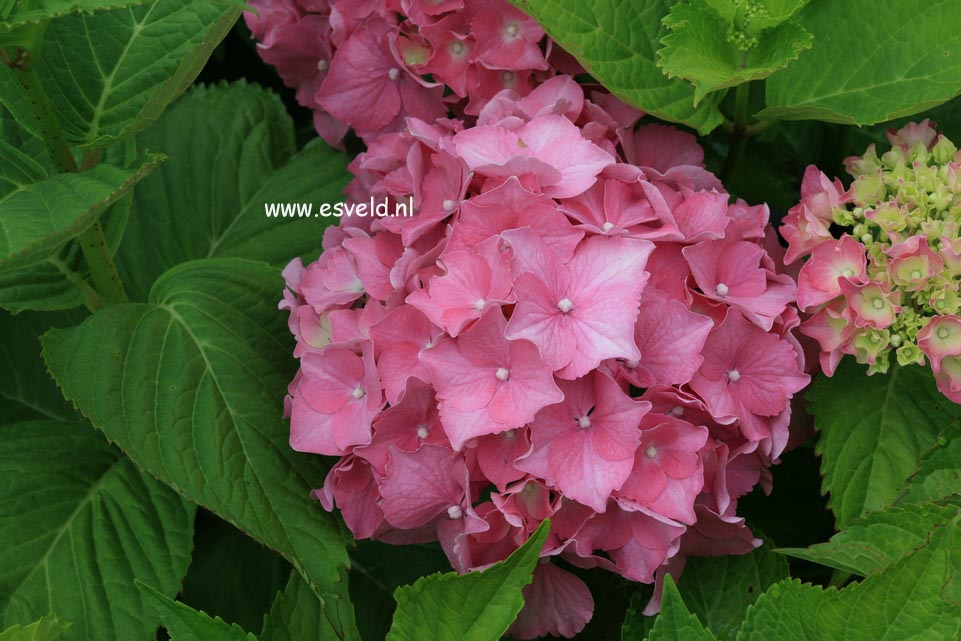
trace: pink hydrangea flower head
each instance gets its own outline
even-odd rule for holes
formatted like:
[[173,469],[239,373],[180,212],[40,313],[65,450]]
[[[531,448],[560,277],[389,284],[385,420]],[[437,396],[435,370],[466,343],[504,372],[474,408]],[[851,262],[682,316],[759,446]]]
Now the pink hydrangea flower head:
[[[314,113],[317,130],[335,145],[351,127],[367,147],[349,165],[348,205],[378,200],[410,206],[410,215],[343,218],[324,232],[321,258],[307,265],[296,259],[284,271],[283,301],[300,365],[285,403],[294,448],[339,458],[316,496],[326,510],[338,509],[355,536],[397,544],[437,541],[458,573],[482,569],[510,555],[548,518],[552,527],[512,634],[518,638],[579,633],[592,615],[593,599],[585,584],[554,559],[648,583],[679,573],[688,554],[748,553],[758,543],[737,512],[738,500],[757,485],[770,489],[770,466],[790,442],[791,397],[806,383],[791,273],[785,269],[766,206],[734,202],[705,164],[695,137],[659,123],[634,127],[642,114],[597,86],[587,94],[574,76],[584,71],[530,19],[501,0],[300,0],[259,0],[264,16],[251,24],[263,50]],[[849,284],[867,299],[884,274],[891,277],[880,290],[901,308],[923,295],[930,305],[954,306],[944,272],[961,273],[961,245],[937,239],[957,237],[957,228],[929,223],[921,232],[890,239],[883,252],[865,246],[864,232],[881,239],[884,227],[853,230],[837,246],[804,250],[821,263],[801,269],[813,318],[801,329],[830,347],[826,368],[847,352],[883,359],[852,332],[888,332],[868,310],[846,303]],[[854,196],[813,170],[804,186],[805,243],[821,239]],[[921,336],[946,390],[956,383],[961,361],[933,327]],[[928,153],[924,135],[909,144],[913,158]],[[857,193],[878,187],[866,178]],[[852,165],[875,176],[869,162]],[[892,216],[875,216],[890,230]]]
[[[936,130],[933,122],[925,121],[887,132],[892,148],[879,156],[873,144],[863,156],[848,158],[845,163],[853,179],[850,188],[838,198],[839,182],[832,185],[815,168],[809,168],[801,203],[793,211],[811,212],[822,226],[816,233],[797,234],[787,218],[782,231],[789,242],[788,258],[810,256],[799,273],[798,307],[810,315],[800,331],[818,340],[823,371],[831,375],[843,354],[852,354],[858,362],[869,365],[868,374],[887,371],[894,356],[899,366],[924,365],[926,355],[948,398],[957,399],[946,376],[938,372],[943,346],[934,331],[948,328],[961,311],[957,278],[961,273],[958,209],[961,199],[956,173],[959,157],[956,147]],[[828,223],[842,230],[838,241],[829,234]]]

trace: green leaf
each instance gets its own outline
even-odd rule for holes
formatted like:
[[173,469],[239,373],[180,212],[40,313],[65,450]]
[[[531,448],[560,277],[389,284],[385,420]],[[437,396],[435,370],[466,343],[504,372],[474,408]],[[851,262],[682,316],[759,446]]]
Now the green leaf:
[[155,155],[146,157],[134,167],[127,169],[101,164],[85,172],[53,175],[48,178],[42,167],[6,143],[0,142],[0,246],[0,273],[42,261],[53,254],[69,240],[89,228],[110,205],[125,194],[160,162],[161,157]]
[[[682,601],[688,612],[699,620],[699,625],[709,630],[721,641],[733,641],[748,609],[768,587],[789,576],[788,564],[784,556],[773,553],[766,544],[747,555],[716,557],[691,557],[686,563],[679,581],[674,589],[678,601]],[[649,598],[647,594],[638,594],[623,623],[622,640],[627,641],[645,639],[659,618],[641,614]]]
[[76,420],[78,415],[63,398],[47,371],[40,357],[40,335],[51,326],[65,326],[77,321],[76,314],[70,315],[63,314],[53,315],[25,314],[16,316],[0,312],[0,402],[0,425],[35,419],[46,419],[66,421]]
[[794,64],[769,79],[766,88],[767,108],[758,115],[765,119],[815,119],[855,125],[871,124],[921,112],[948,100],[961,93],[961,21],[955,0],[852,0],[845,2],[811,2],[797,17],[814,38],[815,46]]
[[0,34],[19,28],[32,23],[40,23],[50,19],[76,12],[92,13],[95,11],[142,4],[148,0],[12,0],[11,5],[12,13],[6,13],[0,10]]
[[918,471],[908,479],[907,491],[898,499],[898,504],[936,500],[950,496],[961,495],[961,430],[956,426],[939,435],[936,446],[922,456]]
[[668,30],[661,20],[667,15],[672,3],[667,0],[577,0],[511,0],[522,10],[534,17],[554,40],[578,59],[584,68],[616,96],[658,118],[691,126],[704,136],[724,121],[717,107],[720,95],[705,99],[695,109],[693,87],[685,81],[667,78],[658,67],[655,50]]
[[277,594],[287,583],[292,570],[290,564],[280,556],[248,537],[231,525],[205,511],[201,511],[197,517],[193,561],[186,577],[180,598],[185,604],[239,625],[246,630],[259,630],[263,624],[264,615],[269,611]]
[[67,641],[147,641],[153,638],[159,620],[152,615],[133,586],[134,579],[148,580],[170,595],[177,593],[190,560],[194,508],[166,486],[147,476],[85,423],[39,421],[0,426],[0,496],[5,518],[0,523],[0,627],[16,623],[25,624],[52,613],[73,624],[62,636]]
[[942,641],[956,638],[961,627],[957,603],[946,599],[945,588],[957,571],[959,539],[951,530],[941,528],[932,533],[928,544],[880,572],[841,590],[819,588],[792,580],[777,584],[765,593],[750,610],[737,638],[741,641],[868,641],[904,639],[915,641]]
[[156,174],[139,186],[135,196],[134,212],[118,262],[131,296],[143,298],[154,280],[168,268],[191,259],[218,256],[236,256],[278,264],[318,249],[328,218],[287,220],[266,218],[264,202],[335,202],[343,199],[341,192],[348,179],[345,156],[318,141],[295,156],[293,123],[277,96],[257,86],[236,83],[194,89],[165,114],[139,139],[143,145],[164,150],[171,160]]
[[768,587],[790,575],[785,557],[772,553],[766,545],[746,555],[717,557],[696,557],[688,560],[678,585],[679,593],[687,607],[720,641],[733,641],[748,609]]
[[247,633],[236,624],[230,625],[218,617],[212,618],[203,612],[199,612],[182,603],[172,600],[162,593],[142,582],[138,582],[138,588],[151,604],[160,617],[170,636],[171,641],[258,641],[254,635]]
[[956,521],[961,513],[957,505],[941,505],[929,503],[894,507],[854,520],[828,542],[805,548],[789,548],[778,550],[782,553],[862,576],[866,576],[882,570],[925,544],[935,529]]
[[[35,68],[43,88],[50,98],[68,144],[90,147],[101,147],[144,130],[176,98],[190,86],[216,46],[233,25],[241,10],[227,2],[215,0],[154,0],[146,4],[87,15],[73,13],[51,22],[44,32],[40,58]],[[27,98],[13,76],[15,72],[3,66],[0,70],[0,97],[21,124],[36,134],[36,124]]]
[[696,615],[688,610],[673,580],[670,575],[665,575],[660,612],[657,616],[651,634],[647,637],[647,641],[716,641],[715,636],[703,626]]
[[906,478],[917,470],[920,455],[934,445],[938,433],[948,425],[955,424],[961,419],[961,406],[950,402],[938,392],[929,369],[915,366],[893,368],[886,374],[866,375],[866,368],[855,363],[852,358],[844,358],[832,379],[820,375],[806,396],[820,434],[817,450],[822,458],[823,491],[830,493],[829,506],[835,512],[838,527],[842,528],[853,519],[869,511],[877,511],[890,504],[903,492]]
[[717,90],[764,78],[797,60],[801,52],[811,47],[812,37],[801,25],[794,21],[783,23],[752,36],[757,42],[747,50],[743,52],[729,35],[730,23],[708,7],[682,3],[673,6],[664,22],[671,32],[661,40],[664,47],[658,51],[659,65],[669,77],[683,78],[694,83],[695,90],[694,105],[698,104],[708,94]]
[[14,625],[0,633],[0,641],[55,641],[60,638],[66,627],[59,623],[55,617],[44,617],[39,620],[26,626]]
[[0,273],[0,307],[16,314],[27,310],[50,311],[68,310],[83,305],[86,296],[79,286],[82,279],[77,273],[83,266],[78,245],[75,253],[68,250],[59,252],[70,256],[50,256],[46,261],[34,264],[9,272]]
[[724,20],[726,26],[732,26],[737,22],[738,28],[753,34],[759,33],[765,29],[776,26],[790,19],[802,8],[807,4],[809,0],[705,0],[706,4],[719,14]]
[[338,638],[330,620],[326,616],[316,595],[298,574],[292,573],[285,589],[277,597],[264,624],[263,629],[259,637],[260,641],[334,641]]
[[345,596],[347,559],[341,525],[309,498],[311,489],[322,486],[325,470],[318,457],[299,454],[290,449],[281,403],[291,375],[290,345],[284,317],[275,310],[283,284],[276,270],[260,263],[236,259],[209,259],[183,264],[167,272],[153,285],[148,304],[125,304],[106,307],[75,328],[49,331],[42,339],[46,363],[65,394],[94,424],[131,455],[143,468],[286,557],[311,583],[346,636],[353,634],[353,614]]
[[506,560],[496,563],[485,570],[459,575],[455,573],[435,574],[419,579],[411,585],[398,588],[394,593],[397,607],[387,641],[418,641],[429,638],[438,641],[486,641],[500,639],[523,606],[522,589],[529,584],[542,547],[549,531],[549,521],[545,521],[523,546],[510,555]]

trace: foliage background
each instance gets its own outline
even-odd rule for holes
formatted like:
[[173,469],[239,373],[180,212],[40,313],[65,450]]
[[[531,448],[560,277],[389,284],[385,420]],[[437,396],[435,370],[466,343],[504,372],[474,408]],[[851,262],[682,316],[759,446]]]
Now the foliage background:
[[[175,639],[258,639],[415,638],[431,625],[438,638],[495,638],[520,607],[520,590],[534,562],[530,545],[491,571],[467,579],[417,578],[449,567],[436,545],[400,549],[368,541],[350,545],[349,562],[342,527],[327,515],[297,516],[306,489],[319,486],[324,470],[287,452],[275,406],[292,371],[282,318],[269,304],[281,291],[275,268],[291,256],[317,248],[285,246],[284,256],[264,248],[298,235],[291,227],[254,246],[214,214],[195,211],[155,179],[115,205],[103,219],[108,243],[160,240],[156,252],[118,252],[118,265],[135,303],[105,310],[78,328],[83,310],[0,315],[0,420],[0,505],[0,540],[16,542],[0,551],[0,631],[0,639],[149,639],[160,620]],[[740,503],[748,522],[787,553],[772,553],[769,545],[747,557],[691,560],[678,587],[667,585],[663,612],[656,620],[639,615],[651,589],[601,572],[581,572],[600,607],[580,639],[826,639],[923,638],[956,638],[961,534],[958,525],[959,410],[939,398],[925,374],[908,371],[870,379],[850,363],[833,381],[820,380],[807,397],[822,433],[786,455],[774,472],[772,496],[756,491]],[[236,177],[254,174],[289,183],[327,162],[330,184],[308,186],[335,200],[344,179],[343,161],[316,144],[309,114],[260,60],[243,25],[237,24],[215,50],[195,83],[203,86],[175,104],[140,139],[172,156],[195,143],[181,123],[216,118],[203,133],[214,150],[255,137],[270,152],[211,178],[210,198],[234,190],[225,209],[256,205],[256,196]],[[775,223],[797,200],[800,178],[809,163],[841,176],[844,157],[860,152],[902,120],[865,127],[816,120],[778,121],[746,142],[738,163],[728,160],[737,141],[722,127],[703,137],[709,169],[723,175],[732,195],[771,205]],[[169,418],[156,408],[137,407],[138,422],[118,420],[142,398],[169,400],[179,394],[207,394],[207,419],[226,441],[246,439],[254,447],[240,463],[217,457],[200,432],[182,432],[183,443],[164,445],[156,436]],[[165,237],[172,201],[216,228],[237,244],[193,250]],[[0,290],[12,311],[32,308],[9,303],[28,288],[54,282],[49,272],[25,271],[0,273]],[[458,605],[457,596],[479,590],[506,595],[503,609],[480,617]],[[920,114],[935,119],[950,138],[961,139],[961,103],[956,99]],[[43,151],[4,114],[3,131],[7,142],[47,165]],[[221,118],[235,102],[208,87],[234,82],[224,91],[253,96],[229,123]],[[117,370],[118,351],[146,343],[164,345]],[[235,387],[218,397],[209,389],[211,370]],[[722,113],[734,113],[736,96],[731,91],[717,103]],[[68,265],[80,264],[79,250],[67,248],[58,257]],[[232,318],[240,335],[214,326],[218,316]],[[104,400],[102,390],[119,390],[129,379],[136,389]],[[961,25],[947,3],[941,3],[945,25]],[[162,169],[187,181],[190,172],[171,163]],[[240,397],[252,390],[268,404],[257,407]],[[217,337],[206,352],[192,332]],[[255,429],[261,419],[280,428],[269,435]],[[100,428],[117,447],[106,443],[82,418]],[[194,460],[179,460],[173,453],[196,449]],[[253,363],[245,374],[228,355]],[[132,202],[142,220],[126,222]],[[359,151],[359,142],[348,139],[348,153]],[[118,164],[137,161],[131,149]],[[175,367],[176,379],[155,372]],[[163,396],[167,379],[179,381]],[[279,556],[247,535],[283,552]],[[64,632],[51,614],[70,624]],[[103,335],[119,342],[104,347]]]

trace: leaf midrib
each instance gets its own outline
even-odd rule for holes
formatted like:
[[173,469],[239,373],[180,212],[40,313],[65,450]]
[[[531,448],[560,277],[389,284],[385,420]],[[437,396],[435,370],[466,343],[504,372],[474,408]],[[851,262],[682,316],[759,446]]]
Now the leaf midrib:
[[110,464],[92,485],[71,513],[67,517],[43,555],[11,590],[5,601],[0,601],[4,609],[8,606],[14,595],[40,567],[44,567],[46,590],[49,600],[51,597],[52,589],[48,568],[49,557],[59,544],[64,535],[72,529],[73,522],[101,491],[108,479],[125,461],[123,457],[117,455],[114,461]]

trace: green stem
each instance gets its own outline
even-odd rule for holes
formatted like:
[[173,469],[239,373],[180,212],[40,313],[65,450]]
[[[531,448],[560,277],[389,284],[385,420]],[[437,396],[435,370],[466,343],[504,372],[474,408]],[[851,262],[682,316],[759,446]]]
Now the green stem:
[[749,107],[749,83],[743,83],[737,86],[735,100],[735,118],[734,123],[735,133],[742,134],[746,132]]
[[102,228],[99,222],[95,222],[92,226],[82,233],[78,238],[95,287],[107,304],[127,302],[127,297]]
[[[14,68],[16,76],[26,93],[39,126],[42,136],[55,165],[59,172],[76,172],[80,170],[66,141],[49,99],[44,91],[38,76],[33,67],[29,52],[22,52]],[[100,223],[96,222],[78,237],[96,291],[104,303],[120,303],[128,300]],[[93,151],[84,155],[83,170],[93,167],[99,158],[99,152]]]
[[48,97],[43,89],[38,76],[28,58],[14,67],[15,75],[26,93],[40,129],[41,134],[53,161],[59,172],[76,172],[78,168],[74,158],[66,142]]
[[749,109],[749,83],[744,83],[737,86],[735,100],[735,110],[733,128],[729,150],[720,176],[722,180],[726,180],[737,171],[742,161],[749,133],[747,124]]

